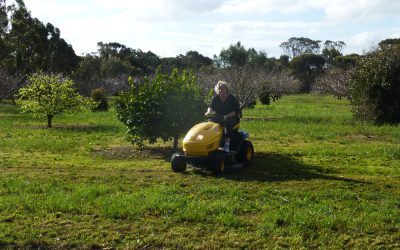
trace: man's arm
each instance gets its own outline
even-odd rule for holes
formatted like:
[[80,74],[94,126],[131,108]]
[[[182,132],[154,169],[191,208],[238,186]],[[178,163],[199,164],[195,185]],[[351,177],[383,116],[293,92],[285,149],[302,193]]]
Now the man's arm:
[[230,112],[229,114],[225,115],[225,118],[231,118],[235,116],[236,116],[236,112],[234,111]]

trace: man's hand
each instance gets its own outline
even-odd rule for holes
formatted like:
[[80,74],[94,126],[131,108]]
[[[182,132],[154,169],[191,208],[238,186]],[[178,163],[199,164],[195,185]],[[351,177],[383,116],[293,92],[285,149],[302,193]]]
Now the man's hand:
[[208,117],[212,116],[216,114],[214,111],[209,111],[211,112],[207,111],[205,114],[206,117]]

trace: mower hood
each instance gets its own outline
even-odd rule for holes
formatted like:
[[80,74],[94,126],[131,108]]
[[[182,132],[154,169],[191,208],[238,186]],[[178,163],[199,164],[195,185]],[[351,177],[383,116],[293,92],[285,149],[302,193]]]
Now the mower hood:
[[186,155],[197,156],[207,156],[209,153],[218,149],[222,135],[222,130],[221,126],[217,123],[211,122],[205,122],[198,124],[191,128],[186,135],[183,140],[183,149]]

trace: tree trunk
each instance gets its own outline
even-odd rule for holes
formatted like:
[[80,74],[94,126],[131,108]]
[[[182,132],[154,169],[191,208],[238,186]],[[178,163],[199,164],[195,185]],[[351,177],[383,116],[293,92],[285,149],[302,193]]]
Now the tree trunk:
[[47,115],[47,128],[51,128],[52,126],[52,121],[53,115]]
[[177,152],[178,148],[178,143],[179,137],[178,136],[174,136],[173,149],[174,152]]

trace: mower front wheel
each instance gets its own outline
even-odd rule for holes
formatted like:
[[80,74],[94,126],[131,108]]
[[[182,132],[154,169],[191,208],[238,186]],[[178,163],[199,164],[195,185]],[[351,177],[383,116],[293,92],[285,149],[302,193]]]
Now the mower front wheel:
[[221,154],[217,153],[212,157],[212,160],[211,165],[212,169],[211,169],[214,174],[219,175],[225,172],[225,160],[223,156]]
[[187,164],[186,160],[181,156],[177,153],[176,153],[172,155],[171,160],[171,167],[174,173],[175,172],[184,172],[186,170]]

